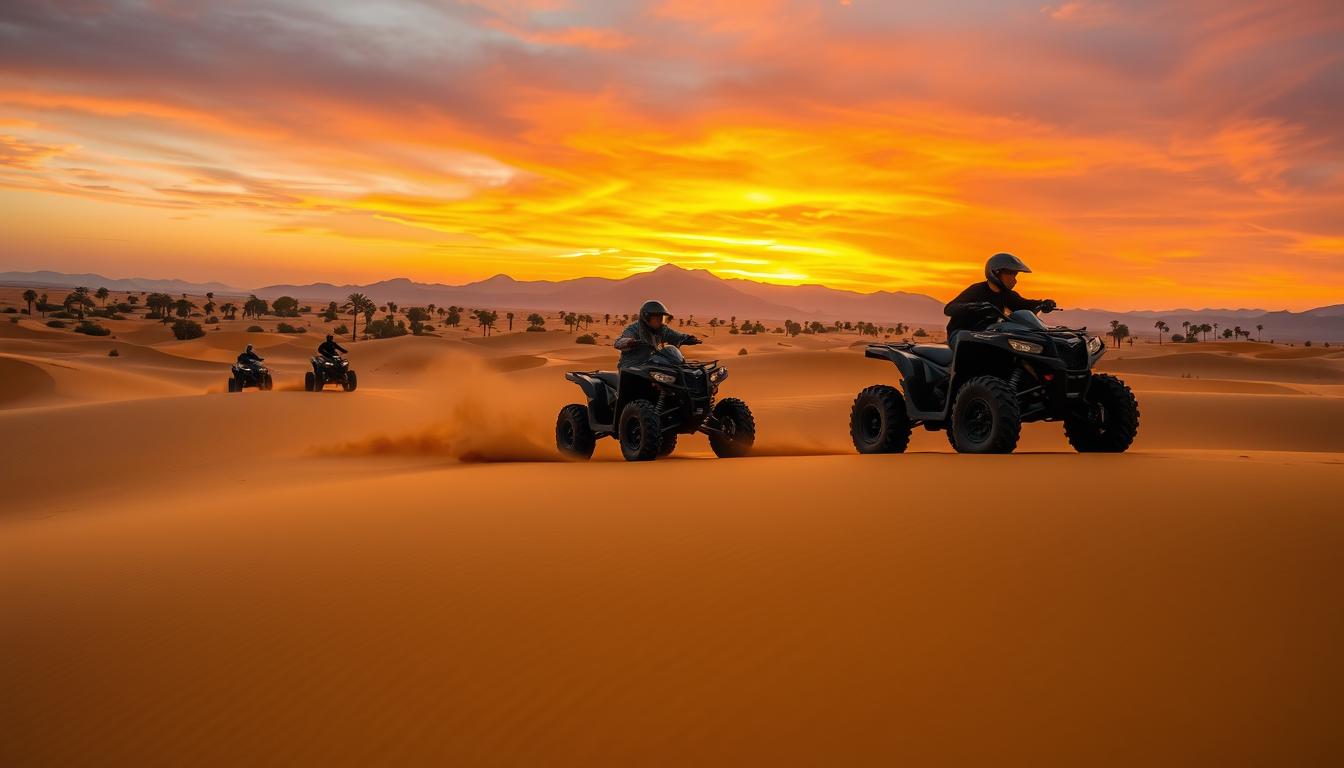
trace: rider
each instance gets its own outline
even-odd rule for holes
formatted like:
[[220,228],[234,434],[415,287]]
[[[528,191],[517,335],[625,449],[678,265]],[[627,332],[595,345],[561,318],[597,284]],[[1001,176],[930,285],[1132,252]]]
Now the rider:
[[318,346],[318,353],[322,356],[334,360],[339,359],[339,353],[345,353],[348,351],[335,342],[334,336],[329,334],[324,342]]
[[265,359],[255,353],[253,345],[247,344],[244,352],[237,357],[237,362],[242,365],[250,366],[259,363]]
[[627,327],[615,341],[615,346],[621,353],[617,369],[646,363],[661,343],[676,346],[702,344],[700,339],[692,335],[680,332],[670,327],[666,321],[672,317],[661,301],[649,300],[641,306],[638,320]]
[[985,267],[986,280],[970,286],[945,306],[944,312],[950,319],[947,326],[947,337],[950,344],[955,345],[959,332],[982,330],[1009,312],[1026,309],[1036,312],[1050,312],[1056,309],[1056,302],[1051,299],[1037,300],[1024,298],[1014,290],[1018,273],[1030,273],[1031,269],[1019,258],[1009,253],[998,253],[989,258]]

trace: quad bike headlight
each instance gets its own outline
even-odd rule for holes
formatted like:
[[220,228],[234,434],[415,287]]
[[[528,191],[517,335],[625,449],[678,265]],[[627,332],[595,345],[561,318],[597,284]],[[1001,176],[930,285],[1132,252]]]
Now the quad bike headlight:
[[1096,354],[1101,351],[1103,344],[1100,337],[1089,337],[1087,344],[1087,349],[1089,354]]
[[1014,351],[1030,354],[1039,354],[1044,350],[1041,345],[1029,342],[1014,339],[1010,339],[1008,343]]
[[668,384],[675,383],[676,377],[672,375],[656,371],[651,373],[652,378],[659,383]]

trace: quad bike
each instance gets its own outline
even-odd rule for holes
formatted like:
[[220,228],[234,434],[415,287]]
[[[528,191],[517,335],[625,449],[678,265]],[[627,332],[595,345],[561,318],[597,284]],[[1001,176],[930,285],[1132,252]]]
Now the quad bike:
[[305,373],[305,391],[320,392],[328,383],[340,383],[346,392],[354,391],[357,386],[357,377],[355,371],[350,370],[348,360],[341,358],[329,358],[322,355],[313,356],[311,362],[314,370]]
[[264,391],[272,389],[273,384],[271,375],[268,368],[258,363],[247,363],[237,362],[232,365],[231,371],[232,375],[228,380],[228,392],[233,393],[240,392],[247,387],[255,387]]
[[1006,317],[998,313],[986,331],[962,332],[954,346],[904,343],[867,345],[866,357],[892,361],[902,373],[901,390],[883,384],[866,388],[855,398],[850,417],[851,438],[859,453],[897,453],[905,451],[913,428],[918,424],[930,431],[945,430],[954,449],[963,453],[1010,453],[1016,448],[1022,422],[1062,421],[1067,439],[1077,452],[1124,452],[1132,443],[1139,427],[1139,407],[1131,390],[1119,378],[1091,371],[1105,351],[1101,338],[1087,336],[1086,330],[1047,326],[1031,311],[1019,310]]
[[598,437],[616,437],[626,461],[645,461],[669,455],[675,449],[679,434],[706,433],[714,455],[723,458],[746,456],[755,441],[755,421],[747,405],[738,398],[727,398],[714,402],[719,388],[729,371],[717,362],[688,361],[676,346],[662,346],[644,364],[626,367],[620,371],[566,372],[566,379],[577,384],[587,396],[587,404],[567,404],[558,415],[555,440],[561,453],[571,458],[590,459]]

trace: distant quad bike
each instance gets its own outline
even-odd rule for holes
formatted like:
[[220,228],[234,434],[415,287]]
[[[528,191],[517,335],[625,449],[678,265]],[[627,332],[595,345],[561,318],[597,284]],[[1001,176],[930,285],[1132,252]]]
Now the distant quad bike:
[[346,392],[354,391],[357,386],[357,377],[355,371],[350,369],[348,360],[341,358],[328,358],[321,355],[313,356],[311,362],[314,370],[305,373],[305,390],[311,392],[320,392],[328,384],[336,383],[341,385]]
[[566,379],[577,384],[586,394],[588,404],[569,404],[560,411],[556,427],[556,444],[562,455],[585,460],[592,457],[597,437],[616,437],[626,461],[646,461],[672,454],[679,434],[706,433],[712,450],[718,458],[745,457],[755,443],[755,421],[746,403],[734,397],[715,401],[719,387],[729,372],[717,362],[688,361],[676,346],[664,346],[657,350],[648,362],[619,371],[566,372]]
[[1134,440],[1139,426],[1139,407],[1131,390],[1117,377],[1091,371],[1104,352],[1104,343],[1081,330],[1046,326],[1034,313],[1020,309],[981,332],[963,332],[954,351],[946,345],[901,343],[868,345],[866,357],[892,361],[902,373],[902,388],[876,384],[861,391],[853,403],[850,421],[851,438],[859,453],[898,453],[906,450],[913,427],[920,424],[928,431],[945,430],[954,449],[963,453],[1012,453],[1018,442],[1022,422],[1062,420],[1067,439],[1077,452],[1124,452]]
[[247,387],[255,387],[264,391],[272,389],[273,384],[271,375],[268,368],[258,363],[247,364],[243,363],[233,363],[231,370],[232,374],[228,381],[228,392],[233,393],[240,392]]

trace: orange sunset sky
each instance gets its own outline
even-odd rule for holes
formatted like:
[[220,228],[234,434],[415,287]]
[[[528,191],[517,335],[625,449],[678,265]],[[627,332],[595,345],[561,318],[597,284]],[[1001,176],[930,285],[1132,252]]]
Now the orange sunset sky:
[[1010,249],[1034,266],[1022,289],[1072,305],[1130,309],[1196,305],[1301,309],[1344,301],[1344,4],[1337,0],[1035,1],[717,0],[366,0],[5,0],[0,5],[0,267],[214,280],[250,287],[276,282],[368,282],[393,276],[457,283],[505,272],[521,279],[628,275],[666,262],[781,283],[818,283],[855,290],[900,289],[946,297],[975,278],[986,255]]

